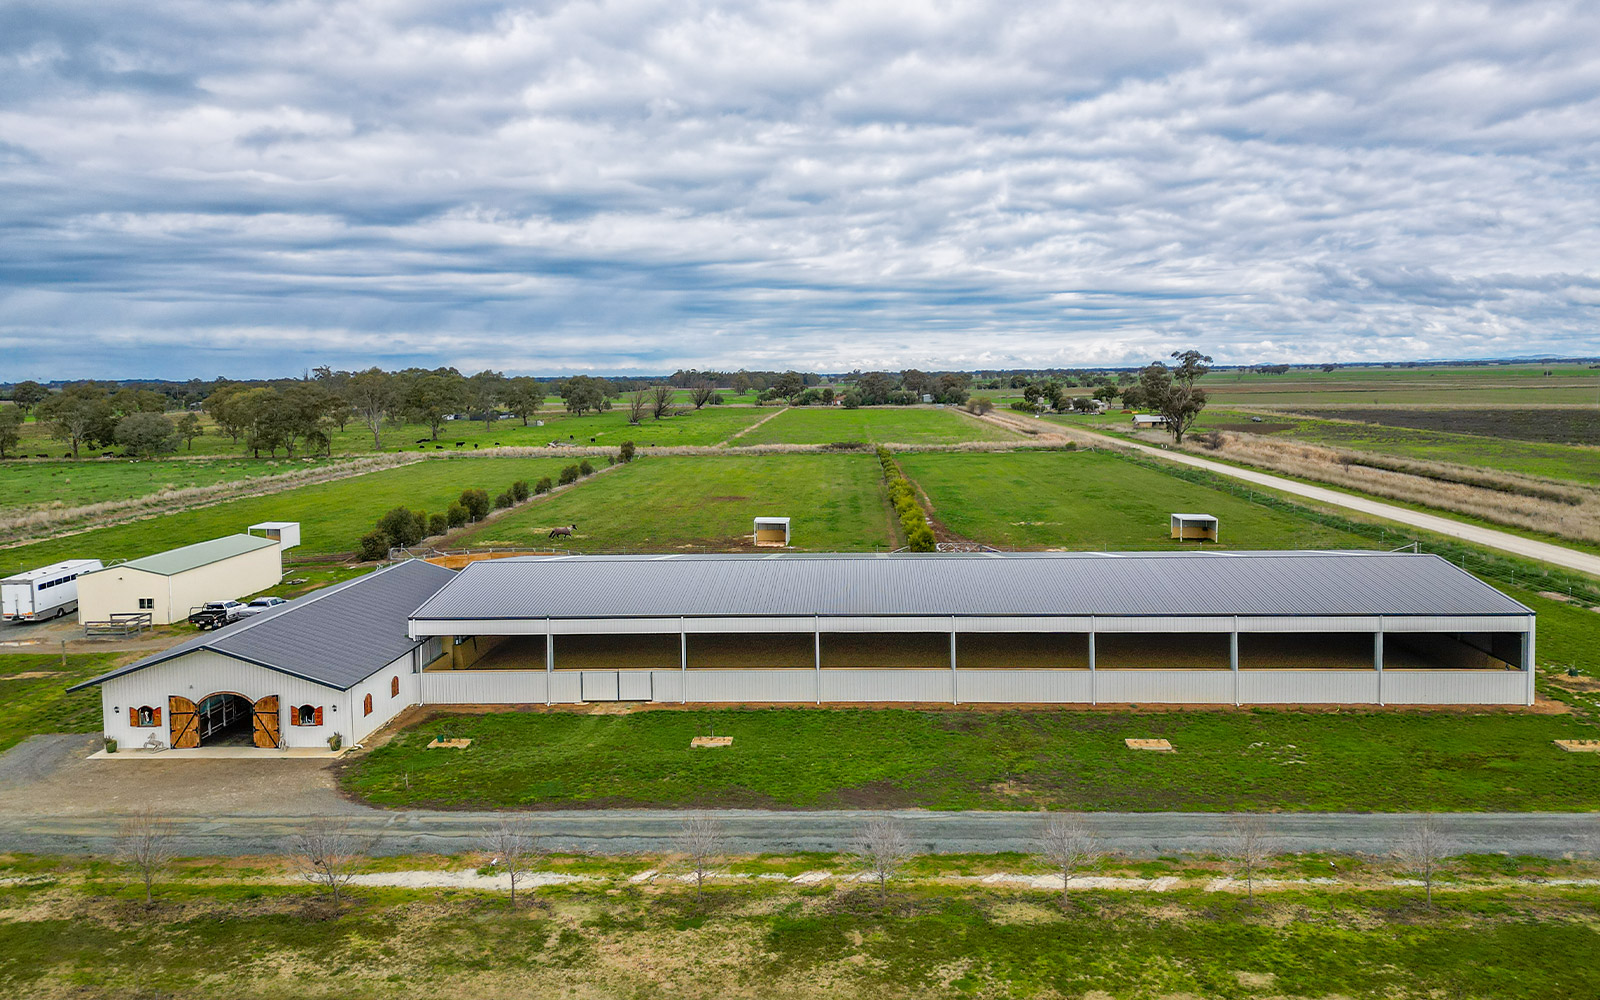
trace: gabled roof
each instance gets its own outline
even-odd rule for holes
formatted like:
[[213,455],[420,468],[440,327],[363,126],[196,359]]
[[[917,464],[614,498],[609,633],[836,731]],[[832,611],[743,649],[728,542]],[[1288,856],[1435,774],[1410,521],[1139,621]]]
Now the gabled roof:
[[1439,616],[1530,615],[1532,611],[1436,555],[1353,551],[1024,553],[855,555],[676,555],[605,557],[517,557],[473,563],[412,614],[412,621],[492,622],[501,620],[766,616]]
[[407,636],[407,617],[412,611],[456,575],[454,571],[418,560],[396,564],[276,607],[210,633],[204,633],[152,656],[71,687],[75,691],[200,650],[210,651],[342,690],[350,688],[421,643]]
[[240,555],[278,544],[277,540],[244,534],[236,534],[185,546],[121,563],[106,569],[132,569],[159,575],[171,576]]

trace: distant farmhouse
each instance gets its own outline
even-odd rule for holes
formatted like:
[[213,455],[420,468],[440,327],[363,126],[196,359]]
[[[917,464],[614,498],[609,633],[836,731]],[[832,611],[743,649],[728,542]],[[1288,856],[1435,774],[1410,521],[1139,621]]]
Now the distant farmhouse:
[[1534,613],[1441,558],[1405,552],[1236,552],[797,555],[526,556],[473,563],[459,573],[419,561],[397,564],[196,639],[82,684],[101,686],[107,734],[132,747],[151,737],[185,747],[227,739],[259,746],[320,746],[337,732],[345,743],[361,740],[411,704],[538,704],[619,701],[686,703],[1215,704],[1529,705],[1533,701]]

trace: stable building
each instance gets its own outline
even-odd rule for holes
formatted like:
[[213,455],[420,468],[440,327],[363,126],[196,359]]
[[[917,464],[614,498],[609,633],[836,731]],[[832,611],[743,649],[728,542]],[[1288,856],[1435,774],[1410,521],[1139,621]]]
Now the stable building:
[[422,703],[564,703],[619,700],[722,703],[1013,703],[1514,705],[1533,703],[1534,612],[1441,558],[1413,552],[1191,552],[794,555],[524,556],[472,564],[415,610],[408,625],[413,639],[441,638],[452,652],[421,675]]
[[234,599],[276,586],[283,578],[281,547],[277,538],[235,534],[116,564],[78,576],[78,621],[97,622],[109,621],[114,614],[148,613],[150,624],[163,625],[186,620],[192,610],[210,601]]
[[420,703],[420,673],[446,650],[439,638],[407,636],[406,617],[456,575],[454,571],[418,560],[397,564],[287,603],[77,685],[71,691],[98,685],[101,689],[104,733],[129,750],[153,742],[176,749],[221,745],[326,748],[335,733],[346,746],[361,741],[408,706]]

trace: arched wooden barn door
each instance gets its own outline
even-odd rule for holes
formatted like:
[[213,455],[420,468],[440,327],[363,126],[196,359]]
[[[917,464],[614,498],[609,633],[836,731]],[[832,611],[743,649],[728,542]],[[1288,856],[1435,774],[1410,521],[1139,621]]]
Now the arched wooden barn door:
[[253,704],[253,733],[255,746],[262,748],[276,748],[280,741],[279,699],[277,695],[264,697]]
[[170,745],[173,749],[198,747],[200,741],[195,703],[189,699],[177,696],[170,696],[168,709],[170,732]]

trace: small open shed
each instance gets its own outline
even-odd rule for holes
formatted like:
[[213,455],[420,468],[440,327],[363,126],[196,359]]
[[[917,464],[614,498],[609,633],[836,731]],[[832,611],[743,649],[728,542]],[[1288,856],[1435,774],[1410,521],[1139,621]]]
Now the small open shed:
[[1158,414],[1141,414],[1133,415],[1131,422],[1135,429],[1165,429],[1168,425],[1166,417]]
[[790,544],[790,517],[755,517],[754,522],[754,543],[758,546],[767,546],[782,547]]
[[1218,541],[1218,519],[1213,515],[1197,513],[1174,513],[1170,515],[1171,538],[1178,540]]
[[300,545],[300,522],[267,521],[251,525],[247,529],[247,534],[259,536],[278,541],[280,552]]

